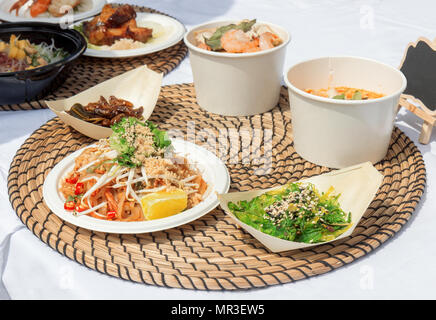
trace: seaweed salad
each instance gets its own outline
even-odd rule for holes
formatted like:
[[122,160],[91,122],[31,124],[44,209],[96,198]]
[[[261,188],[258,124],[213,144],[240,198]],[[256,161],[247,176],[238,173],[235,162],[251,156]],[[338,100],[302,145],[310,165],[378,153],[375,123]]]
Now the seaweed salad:
[[263,232],[272,236],[291,241],[309,243],[318,243],[333,240],[350,228],[351,224],[351,212],[343,212],[338,201],[340,194],[334,194],[334,188],[330,187],[325,193],[320,193],[312,183],[289,183],[280,188],[267,192],[248,201],[229,202],[228,207],[233,214],[241,221]]

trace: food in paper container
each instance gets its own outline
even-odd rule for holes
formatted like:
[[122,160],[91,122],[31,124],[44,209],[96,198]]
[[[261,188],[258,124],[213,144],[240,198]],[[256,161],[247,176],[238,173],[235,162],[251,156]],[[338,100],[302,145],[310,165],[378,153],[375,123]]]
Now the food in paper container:
[[278,34],[273,31],[267,24],[256,23],[256,19],[251,20],[242,20],[241,22],[229,24],[219,27],[211,28],[197,31],[195,37],[197,43],[197,47],[203,49],[216,52],[239,53],[244,53],[261,51],[273,48],[281,44],[283,41]]
[[332,240],[347,230],[351,225],[351,212],[346,212],[342,210],[338,201],[340,194],[335,194],[332,186],[325,193],[320,191],[311,183],[306,184],[300,183],[290,183],[280,188],[266,192],[248,201],[242,200],[235,203],[229,202],[228,207],[237,218],[243,222],[263,232],[279,238],[291,241],[310,243],[317,243]]
[[[398,69],[384,63],[363,57],[343,56],[328,56],[302,61],[289,68],[284,75],[284,80],[288,88],[294,145],[295,151],[304,159],[317,165],[337,169],[368,161],[375,164],[382,160],[386,155],[389,148],[396,116],[398,111],[398,101],[407,84],[406,78]],[[306,92],[306,89],[333,88],[345,86],[349,89],[341,93],[325,93],[327,97]],[[384,95],[373,99],[366,99],[363,90],[367,90]],[[360,89],[358,94],[353,88]]]
[[[383,176],[378,171],[369,161],[361,164],[334,171],[265,190],[256,190],[240,192],[232,192],[219,195],[220,204],[224,211],[240,226],[273,252],[278,252],[313,246],[341,239],[350,235],[374,198],[383,180]],[[288,201],[288,197],[294,197],[294,201]],[[284,218],[293,214],[293,218]],[[310,202],[303,199],[310,198]],[[298,199],[303,196],[302,202]],[[310,225],[314,222],[314,226]]]
[[345,86],[337,86],[333,87],[318,89],[305,89],[305,92],[322,97],[330,98],[340,100],[363,100],[376,99],[385,96],[384,94],[371,91],[363,89],[347,87]]
[[[258,40],[254,40],[253,30],[246,32],[242,31],[244,23],[249,26],[252,22],[235,20],[208,22],[194,27],[184,35],[184,42],[188,46],[198,106],[212,113],[229,116],[245,116],[258,114],[266,112],[276,106],[280,96],[283,64],[284,64],[286,48],[291,38],[286,29],[268,22],[257,21],[251,28],[255,29],[258,24],[267,27],[270,33],[277,35],[280,39],[280,44],[272,43],[274,47],[264,50],[260,50],[260,35],[259,39],[259,46],[256,45]],[[231,37],[235,36],[234,41],[230,41],[229,44],[236,43],[235,47],[227,52],[218,48],[214,52],[215,46],[208,40],[214,40],[219,46],[226,33],[217,36],[215,40],[211,36],[222,27],[229,28],[235,28],[228,31]],[[242,50],[236,50],[241,43],[239,36],[231,33],[244,33],[242,42],[249,45],[255,44],[250,48],[242,46]],[[210,49],[198,47],[200,41],[210,42]],[[258,29],[257,33],[264,33]]]
[[91,103],[104,99],[110,101],[112,96],[123,105],[127,104],[136,107],[133,109],[135,113],[142,107],[142,113],[137,115],[137,117],[146,121],[154,109],[161,89],[162,73],[157,73],[146,66],[142,66],[103,82],[76,95],[63,100],[45,101],[48,107],[59,116],[61,120],[83,134],[97,140],[109,137],[112,133],[112,128],[86,121],[82,118],[71,115],[71,107],[80,105],[85,106]]
[[109,127],[120,121],[126,117],[134,117],[140,120],[143,120],[143,107],[135,108],[132,103],[126,100],[117,98],[112,95],[107,99],[102,96],[101,95],[99,101],[88,103],[86,106],[76,102],[67,112],[69,114],[79,119],[106,127]]

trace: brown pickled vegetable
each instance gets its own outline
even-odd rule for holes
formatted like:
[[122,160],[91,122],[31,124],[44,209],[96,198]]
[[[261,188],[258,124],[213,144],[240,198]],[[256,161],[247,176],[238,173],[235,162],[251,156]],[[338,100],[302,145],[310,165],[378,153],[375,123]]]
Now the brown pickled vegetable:
[[124,39],[130,39],[144,43],[148,41],[152,36],[153,30],[149,28],[139,27],[136,22],[136,14],[135,10],[131,5],[125,4],[118,7],[114,7],[110,4],[106,4],[103,8],[101,14],[95,17],[90,21],[83,22],[82,26],[83,26],[82,30],[87,39],[91,44],[99,46],[105,45],[112,46],[117,40]]
[[123,99],[119,99],[114,96],[110,96],[108,100],[101,96],[98,102],[92,102],[85,106],[78,103],[74,104],[67,113],[82,120],[105,127],[109,127],[126,117],[134,117],[142,121],[143,107],[134,108],[132,103]]

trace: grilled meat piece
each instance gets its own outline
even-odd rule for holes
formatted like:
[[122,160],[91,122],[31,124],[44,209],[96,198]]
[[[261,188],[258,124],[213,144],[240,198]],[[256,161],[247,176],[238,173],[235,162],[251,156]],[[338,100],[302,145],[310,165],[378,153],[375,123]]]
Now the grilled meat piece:
[[127,4],[126,4],[117,8],[104,22],[107,28],[117,28],[129,21],[136,18],[136,13],[133,7]]
[[146,42],[152,37],[152,29],[147,28],[137,27],[136,22],[134,19],[135,23],[128,26],[126,33],[127,37],[133,39],[133,40],[145,43]]
[[117,40],[125,38],[132,39],[136,41],[145,42],[152,37],[152,29],[146,28],[138,27],[136,23],[136,13],[133,8],[133,7],[127,4],[115,8],[108,4],[104,6],[101,14],[90,21],[83,23],[83,30],[85,35],[90,43],[96,45],[112,45]]

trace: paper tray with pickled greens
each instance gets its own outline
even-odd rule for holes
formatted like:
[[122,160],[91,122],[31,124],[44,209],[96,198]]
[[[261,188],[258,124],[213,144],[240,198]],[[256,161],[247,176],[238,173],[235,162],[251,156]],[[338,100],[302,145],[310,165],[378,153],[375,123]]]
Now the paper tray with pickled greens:
[[351,235],[358,223],[373,200],[383,180],[383,176],[378,171],[369,161],[361,164],[304,179],[268,189],[239,192],[232,192],[219,195],[220,204],[223,210],[239,225],[273,252],[277,252],[313,246],[337,240]]

